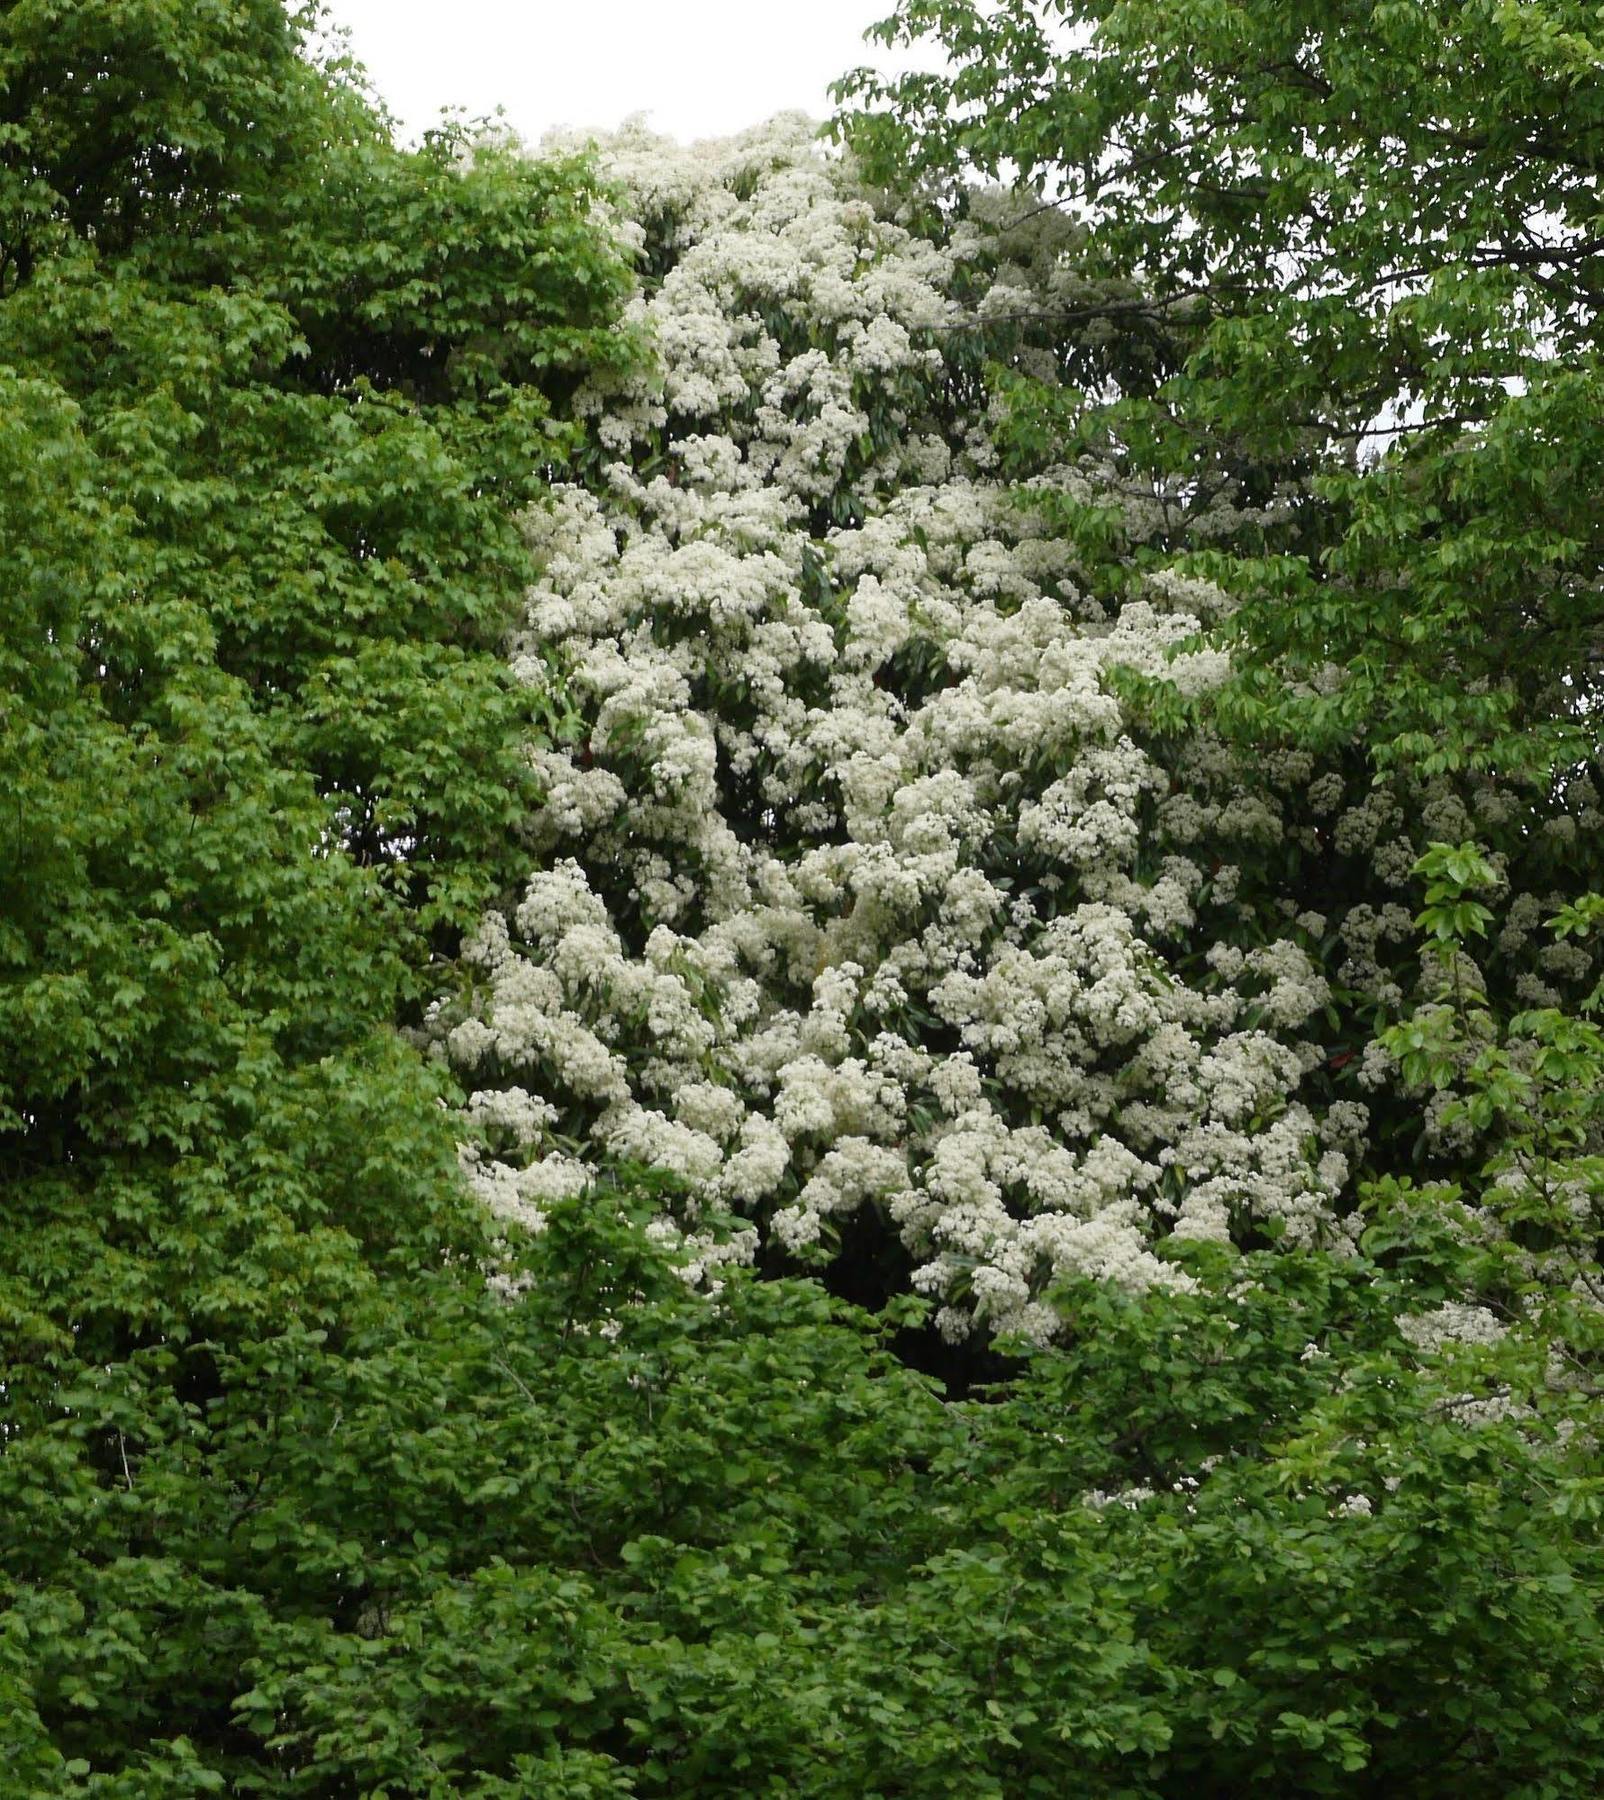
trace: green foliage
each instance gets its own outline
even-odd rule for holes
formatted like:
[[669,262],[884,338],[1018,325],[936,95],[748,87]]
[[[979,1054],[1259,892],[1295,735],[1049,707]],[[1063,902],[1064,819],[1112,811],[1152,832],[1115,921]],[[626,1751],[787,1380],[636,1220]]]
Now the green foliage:
[[[1504,1346],[1483,1365],[1413,1352],[1393,1320],[1421,1291],[1364,1260],[1202,1259],[1195,1295],[1139,1300],[1090,1282],[1062,1295],[1076,1334],[991,1400],[948,1405],[891,1356],[873,1322],[800,1283],[734,1275],[713,1308],[647,1248],[628,1204],[564,1203],[517,1270],[522,1294],[509,1302],[439,1266],[357,1284],[320,1324],[290,1319],[239,1348],[163,1342],[113,1368],[86,1368],[29,1407],[0,1470],[8,1508],[53,1498],[57,1529],[11,1545],[0,1684],[9,1680],[12,1792],[542,1795],[1236,1794],[1254,1786],[1310,1794],[1588,1794],[1599,1772],[1596,1479],[1541,1426],[1455,1418],[1466,1395],[1530,1382],[1542,1358]],[[220,1380],[197,1391],[174,1374],[210,1357]]]
[[[1423,968],[1438,990],[1394,1020],[1374,1020],[1403,1079],[1367,1099],[1380,1110],[1365,1247],[1354,1271],[1412,1324],[1405,1337],[1441,1368],[1421,1382],[1393,1356],[1354,1366],[1313,1414],[1337,1429],[1286,1439],[1289,1456],[1311,1447],[1398,1456],[1429,1476],[1437,1522],[1409,1521],[1410,1478],[1378,1465],[1350,1476],[1370,1504],[1355,1527],[1381,1569],[1404,1544],[1432,1541],[1444,1555],[1419,1618],[1419,1675],[1461,1630],[1426,1616],[1437,1597],[1450,1613],[1566,1591],[1567,1575],[1515,1568],[1554,1518],[1595,1518],[1597,1477],[1573,1447],[1597,1442],[1601,1080],[1597,982],[1588,957],[1568,953],[1598,921],[1596,845],[1561,816],[1597,775],[1599,293],[1596,179],[1604,86],[1595,9],[1572,4],[1104,4],[1104,0],[906,0],[877,32],[888,44],[933,39],[950,59],[946,71],[884,80],[862,71],[840,85],[859,109],[839,122],[873,179],[922,183],[928,202],[962,213],[974,174],[1034,186],[1080,230],[1074,276],[1033,323],[1064,335],[1139,329],[1161,347],[1145,376],[1133,361],[1117,380],[1010,374],[1006,444],[1021,475],[1084,455],[1112,459],[1133,486],[1163,495],[1176,529],[1155,546],[1240,602],[1224,633],[1237,654],[1234,682],[1203,710],[1146,681],[1121,687],[1160,731],[1208,719],[1256,746],[1293,743],[1345,761],[1356,786],[1379,768],[1400,797],[1456,786],[1470,817],[1494,779],[1525,784],[1515,808],[1487,807],[1483,842],[1434,846],[1416,869],[1425,884]],[[1369,1686],[1367,1609],[1341,1573],[1345,1554],[1328,1542],[1317,1591],[1303,1590],[1304,1624],[1334,1601],[1355,1637],[1329,1657],[1340,1701],[1288,1695],[1279,1721],[1325,1767],[1237,1763],[1228,1724],[1188,1791],[1547,1791],[1596,1781],[1595,1708],[1506,1669],[1469,1710],[1404,1682],[1386,1692]],[[1251,1505],[1226,1526],[1255,1570],[1254,1601],[1273,1607],[1298,1587],[1303,1522],[1281,1512],[1262,1539]],[[1094,566],[1130,567],[1116,517],[1055,500],[1051,517]],[[1392,1764],[1345,1775],[1339,1746],[1356,1719],[1398,1720]],[[1542,894],[1558,943],[1512,984],[1503,961]],[[1496,1761],[1536,1727],[1571,1758],[1564,1771]],[[1444,1178],[1424,1186],[1398,1172],[1428,1154]],[[1584,1691],[1596,1684],[1597,1647],[1582,1654]],[[1207,1503],[1194,1507],[1194,1544],[1207,1541]],[[1294,1288],[1309,1264],[1277,1264]]]
[[[1407,1082],[1446,1097],[1445,1124],[1464,1128],[1481,1154],[1454,1187],[1438,1193],[1439,1231],[1460,1246],[1460,1301],[1486,1306],[1548,1345],[1554,1361],[1542,1403],[1547,1414],[1572,1419],[1567,1429],[1597,1429],[1591,1414],[1604,1338],[1600,1317],[1604,1286],[1598,1246],[1604,1209],[1604,1039],[1598,986],[1574,1006],[1539,1005],[1513,1012],[1493,1006],[1463,954],[1468,940],[1483,933],[1492,913],[1471,895],[1496,886],[1496,874],[1472,846],[1438,845],[1421,860],[1416,872],[1427,880],[1427,904],[1418,921],[1440,973],[1436,999],[1382,1036]],[[1568,904],[1548,923],[1555,940],[1588,936],[1604,916],[1604,897],[1590,894]]]
[[[527,570],[512,511],[570,439],[553,410],[577,367],[626,353],[610,325],[626,279],[616,252],[589,228],[594,182],[583,166],[466,162],[449,136],[417,155],[397,152],[349,76],[302,60],[308,20],[259,3],[130,4],[16,4],[0,14],[0,52],[14,115],[0,148],[6,198],[4,564],[13,611],[0,730],[8,842],[0,935],[0,1147],[15,1223],[4,1254],[15,1304],[35,1320],[72,1321],[88,1354],[205,1314],[210,1274],[288,1232],[261,1269],[235,1266],[226,1287],[246,1316],[272,1317],[280,1280],[316,1291],[319,1232],[378,1248],[453,1233],[449,1146],[431,1078],[387,1036],[437,950],[504,876],[505,845],[528,800],[527,710],[499,655],[500,630]],[[367,1093],[380,1144],[370,1193],[304,1119],[360,1119]]]
[[[485,394],[426,404],[360,373],[323,391],[292,313],[248,284],[226,294],[76,254],[49,264],[5,304],[12,356],[37,379],[52,379],[73,403],[115,529],[117,582],[107,572],[83,619],[121,718],[132,722],[149,693],[160,636],[189,614],[192,652],[239,683],[282,765],[305,771],[331,805],[353,860],[378,870],[421,927],[462,923],[507,874],[507,844],[532,795],[523,754],[530,714],[499,653],[500,635],[528,568],[513,513],[567,441],[538,388],[505,381]],[[520,211],[538,198],[511,181],[500,199]]]
[[181,7],[170,0],[9,0],[0,12],[0,82],[6,93],[6,126],[0,145],[0,292],[10,292],[73,235],[119,253],[146,237],[184,234],[217,221],[224,207],[293,180],[330,121],[320,82],[295,54],[310,8],[287,9],[279,0],[197,0]]

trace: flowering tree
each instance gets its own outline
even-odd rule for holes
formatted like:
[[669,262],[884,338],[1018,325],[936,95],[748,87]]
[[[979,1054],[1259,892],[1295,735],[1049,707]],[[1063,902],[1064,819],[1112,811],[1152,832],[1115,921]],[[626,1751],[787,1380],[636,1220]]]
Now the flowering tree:
[[[652,1167],[678,1184],[659,1229],[692,1245],[697,1276],[758,1249],[828,1260],[850,1220],[886,1228],[853,1236],[853,1259],[884,1255],[883,1279],[939,1299],[942,1331],[961,1338],[976,1322],[1046,1340],[1057,1324],[1041,1290],[1062,1275],[1110,1276],[1135,1289],[1190,1283],[1165,1246],[1192,1239],[1333,1246],[1354,1241],[1353,1176],[1373,1132],[1369,1096],[1387,1067],[1369,1027],[1405,1006],[1419,980],[1407,883],[1422,842],[1514,808],[1490,780],[1465,797],[1443,781],[1369,789],[1355,759],[1298,751],[1247,759],[1172,708],[1221,684],[1227,659],[1195,642],[1228,604],[1210,584],[1142,567],[1155,549],[1225,536],[1268,515],[1221,488],[1201,508],[1162,486],[1138,491],[1091,457],[1041,464],[1020,496],[1000,471],[986,354],[1049,378],[1107,353],[1106,330],[1020,329],[1031,298],[1062,284],[1074,237],[1053,214],[981,194],[954,226],[923,237],[787,120],[730,143],[684,151],[633,130],[605,151],[646,276],[633,313],[659,347],[659,373],[581,392],[598,444],[590,476],[529,516],[540,565],[513,663],[544,706],[552,745],[533,753],[546,798],[526,827],[534,869],[517,906],[489,915],[464,952],[474,979],[434,1029],[472,1091],[470,1175],[495,1214],[529,1226],[609,1161]],[[1087,559],[1051,522],[1053,503],[1100,515],[1123,560]]]

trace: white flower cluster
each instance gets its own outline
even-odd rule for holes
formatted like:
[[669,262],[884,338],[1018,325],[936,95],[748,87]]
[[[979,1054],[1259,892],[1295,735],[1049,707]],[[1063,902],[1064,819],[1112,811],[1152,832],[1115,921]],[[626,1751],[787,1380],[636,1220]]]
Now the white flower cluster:
[[[602,1159],[646,1165],[677,1178],[674,1228],[693,1234],[697,1271],[756,1242],[700,1230],[713,1216],[742,1215],[797,1255],[829,1255],[845,1216],[875,1208],[955,1337],[978,1324],[1049,1338],[1056,1318],[1043,1296],[1057,1274],[1184,1286],[1166,1237],[1342,1243],[1351,1162],[1368,1126],[1363,1104],[1311,1105],[1306,1078],[1327,1060],[1321,915],[1241,899],[1242,870],[1280,855],[1290,830],[1276,793],[1306,790],[1303,815],[1407,874],[1400,824],[1379,798],[1342,811],[1342,779],[1291,765],[1273,782],[1201,739],[1160,761],[1112,693],[1109,669],[1129,666],[1201,693],[1223,678],[1219,653],[1177,649],[1223,601],[1202,584],[1164,576],[1116,599],[1090,591],[1070,547],[1017,505],[995,472],[985,399],[949,325],[965,312],[952,295],[993,254],[973,221],[938,245],[879,215],[795,119],[732,142],[683,150],[633,129],[603,148],[650,271],[635,307],[660,352],[660,378],[583,396],[604,455],[593,481],[564,489],[528,525],[544,571],[512,653],[518,674],[578,721],[564,743],[534,753],[547,800],[528,828],[534,873],[513,916],[490,916],[467,952],[476,985],[437,1030],[475,1092],[470,1174],[498,1217],[534,1225],[551,1197],[575,1192]],[[1377,951],[1407,934],[1408,912],[1389,906],[1338,922],[1345,981],[1384,985]],[[1041,476],[1080,498],[1113,491],[1094,467]]]
[[1485,1306],[1446,1301],[1430,1312],[1401,1316],[1398,1321],[1399,1333],[1415,1347],[1430,1352],[1438,1351],[1449,1345],[1494,1346],[1506,1336],[1506,1327]]

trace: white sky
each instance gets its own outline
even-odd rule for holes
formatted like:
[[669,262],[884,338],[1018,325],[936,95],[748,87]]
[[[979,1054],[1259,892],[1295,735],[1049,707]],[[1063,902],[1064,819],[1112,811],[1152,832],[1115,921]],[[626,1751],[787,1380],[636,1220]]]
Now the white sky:
[[733,133],[783,110],[800,110],[822,120],[831,113],[827,84],[860,63],[910,67],[906,52],[893,59],[861,42],[865,28],[894,10],[890,0],[592,0],[326,0],[332,20],[348,29],[352,49],[409,137],[436,121],[442,107],[462,107],[475,116],[504,108],[512,127],[532,142],[554,125],[608,129],[634,112],[646,112],[654,129],[683,140]]

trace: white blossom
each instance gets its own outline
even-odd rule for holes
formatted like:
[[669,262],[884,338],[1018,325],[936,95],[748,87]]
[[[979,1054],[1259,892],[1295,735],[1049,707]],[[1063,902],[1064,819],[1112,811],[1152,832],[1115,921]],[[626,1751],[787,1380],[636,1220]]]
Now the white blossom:
[[[794,118],[726,143],[678,148],[632,125],[601,147],[634,236],[655,258],[631,312],[655,344],[656,368],[578,396],[609,465],[587,486],[562,487],[526,521],[540,571],[508,651],[515,672],[572,719],[563,739],[530,752],[544,798],[524,829],[532,870],[511,917],[492,913],[463,949],[473,987],[430,1028],[475,1091],[464,1121],[492,1144],[470,1175],[497,1217],[530,1222],[607,1158],[657,1168],[675,1195],[658,1227],[701,1281],[769,1233],[787,1250],[808,1253],[860,1208],[881,1212],[951,1338],[983,1325],[1044,1340],[1058,1327],[1043,1288],[1066,1275],[1184,1289],[1165,1242],[1268,1230],[1285,1244],[1350,1244],[1351,1184],[1370,1126],[1363,1103],[1310,1098],[1310,1073],[1334,1066],[1325,1017],[1336,982],[1389,1005],[1402,997],[1409,908],[1309,904],[1264,872],[1326,832],[1333,855],[1372,859],[1384,882],[1407,881],[1416,824],[1385,786],[1349,803],[1344,778],[1290,752],[1251,763],[1205,733],[1161,757],[1117,696],[1110,671],[1131,668],[1197,696],[1226,679],[1226,656],[1195,641],[1232,603],[1208,583],[1161,572],[1116,595],[1088,591],[1074,551],[998,475],[988,412],[954,416],[946,375],[958,283],[995,264],[988,310],[1006,314],[1067,281],[1060,220],[1002,240],[1007,208],[986,197],[944,244],[882,216]],[[1038,474],[1039,489],[1105,505],[1118,496],[1113,473],[1089,460]],[[1129,541],[1165,527],[1162,504],[1120,496]],[[1368,1089],[1393,1077],[1383,1052],[1362,1046],[1351,1077]],[[1444,793],[1429,818],[1457,829],[1465,809]],[[713,1233],[710,1207],[759,1222]]]

